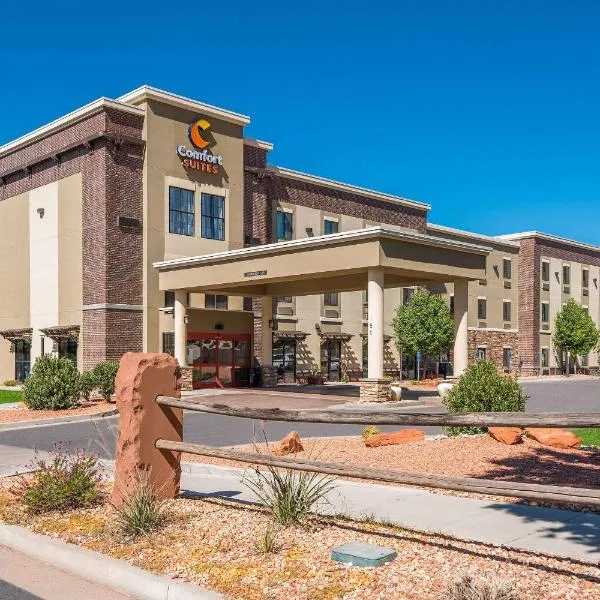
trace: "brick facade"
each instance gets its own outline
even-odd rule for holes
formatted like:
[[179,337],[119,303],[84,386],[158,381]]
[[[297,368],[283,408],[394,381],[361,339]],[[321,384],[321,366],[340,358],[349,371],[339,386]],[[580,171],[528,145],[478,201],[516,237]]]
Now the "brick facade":
[[517,373],[519,370],[521,357],[520,353],[519,334],[514,331],[507,331],[484,329],[472,329],[468,331],[468,345],[469,365],[475,364],[476,358],[476,351],[478,347],[486,347],[486,358],[492,360],[500,372],[504,372],[503,355],[503,349],[506,347],[511,349],[512,355],[510,373]]
[[[41,140],[0,158],[0,201],[21,194],[80,172],[82,176],[82,243],[83,289],[82,306],[110,304],[143,305],[143,191],[142,187],[143,147],[142,135],[143,115],[103,107],[99,112]],[[83,310],[81,337],[84,369],[90,368],[100,361],[118,359],[124,351],[142,351],[142,312],[110,309]],[[124,229],[118,226],[116,218],[120,216],[138,219],[140,227]]]

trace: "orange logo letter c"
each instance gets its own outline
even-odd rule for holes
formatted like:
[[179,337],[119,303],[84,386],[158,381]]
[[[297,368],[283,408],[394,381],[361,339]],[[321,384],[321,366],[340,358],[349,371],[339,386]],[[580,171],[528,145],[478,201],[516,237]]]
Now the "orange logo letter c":
[[192,144],[197,148],[202,149],[206,148],[210,143],[204,139],[201,134],[202,131],[206,131],[210,126],[209,122],[203,119],[201,119],[189,125],[188,132],[188,136]]

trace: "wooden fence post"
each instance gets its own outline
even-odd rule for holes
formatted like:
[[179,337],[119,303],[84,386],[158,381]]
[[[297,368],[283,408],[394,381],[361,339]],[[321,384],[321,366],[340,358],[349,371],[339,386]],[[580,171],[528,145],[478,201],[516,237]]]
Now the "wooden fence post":
[[163,499],[177,498],[180,488],[180,452],[160,451],[155,446],[156,440],[160,438],[181,442],[183,438],[183,409],[158,405],[155,398],[159,395],[167,395],[180,398],[180,374],[178,364],[174,357],[167,354],[147,353],[125,353],[121,359],[116,381],[116,400],[120,418],[116,448],[114,485],[111,497],[112,504],[119,506],[134,488],[140,471],[147,472],[158,496]]

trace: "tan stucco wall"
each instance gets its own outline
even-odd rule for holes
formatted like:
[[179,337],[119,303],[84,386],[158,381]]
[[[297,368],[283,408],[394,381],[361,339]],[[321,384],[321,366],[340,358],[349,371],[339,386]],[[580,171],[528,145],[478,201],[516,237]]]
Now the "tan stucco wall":
[[[29,326],[29,205],[28,194],[22,194],[0,202],[0,223],[2,223],[2,235],[0,235],[0,280],[3,284],[0,288],[0,330],[16,328],[24,328]],[[14,356],[10,351],[10,343],[0,337],[0,382],[14,378]]]
[[[151,101],[141,105],[146,111],[144,134],[147,143],[144,170],[144,286],[144,350],[156,351],[160,349],[162,328],[165,324],[158,309],[164,305],[164,294],[158,290],[158,274],[152,266],[153,262],[183,256],[192,256],[243,247],[243,127],[210,117],[206,117],[211,126],[205,137],[211,141],[210,152],[223,156],[223,164],[216,175],[184,168],[176,152],[177,146],[183,144],[188,148],[192,147],[187,135],[187,129],[190,123],[205,115]],[[168,233],[168,192],[169,184],[195,191],[196,231],[193,237],[184,236]],[[200,238],[200,209],[202,192],[225,196],[225,241],[220,241]]]

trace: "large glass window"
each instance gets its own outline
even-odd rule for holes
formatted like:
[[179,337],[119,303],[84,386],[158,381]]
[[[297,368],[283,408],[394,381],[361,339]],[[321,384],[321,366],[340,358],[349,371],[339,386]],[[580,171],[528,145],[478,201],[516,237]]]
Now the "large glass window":
[[223,295],[205,294],[205,308],[209,309],[228,310],[228,296]]
[[30,343],[23,340],[18,340],[14,342],[15,368],[15,379],[18,381],[25,381],[30,373]]
[[547,348],[542,348],[541,353],[541,366],[544,367],[549,367],[549,349]]
[[162,352],[174,356],[175,341],[174,336],[174,332],[162,332]]
[[542,302],[541,305],[541,319],[542,323],[548,323],[549,321],[549,310],[550,306],[548,302]]
[[503,366],[504,370],[509,371],[510,371],[511,368],[512,352],[511,348],[504,347],[503,350]]
[[331,292],[324,294],[324,305],[327,306],[338,306],[339,302],[339,296],[337,292]]
[[291,382],[295,381],[296,373],[296,340],[278,340],[273,343],[272,350],[272,363],[277,368],[278,380],[286,382]]
[[405,305],[409,304],[411,299],[414,292],[414,288],[403,288],[403,304]]
[[339,222],[331,219],[325,219],[324,222],[324,233],[325,235],[334,234],[339,232]]
[[194,206],[194,191],[171,186],[169,188],[169,232],[175,234],[193,236],[195,227]]
[[225,240],[225,213],[224,209],[225,201],[225,197],[212,194],[202,193],[201,198],[201,237],[209,239],[220,240]]
[[73,340],[68,340],[60,340],[58,344],[58,349],[59,357],[64,357],[68,358],[74,362],[77,363],[77,353],[78,345],[77,341]]
[[276,221],[276,234],[278,240],[291,240],[293,237],[293,213],[281,210],[277,210]]
[[563,265],[563,270],[562,268],[563,274],[563,284],[565,285],[569,285],[570,283],[570,266],[568,265]]
[[582,271],[582,286],[585,288],[589,287],[589,270],[584,268]]

